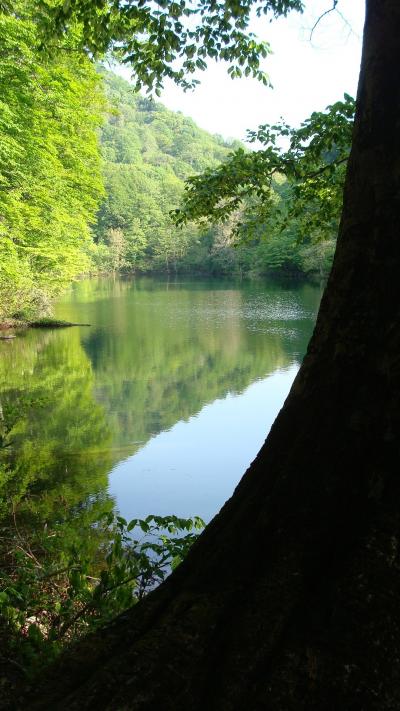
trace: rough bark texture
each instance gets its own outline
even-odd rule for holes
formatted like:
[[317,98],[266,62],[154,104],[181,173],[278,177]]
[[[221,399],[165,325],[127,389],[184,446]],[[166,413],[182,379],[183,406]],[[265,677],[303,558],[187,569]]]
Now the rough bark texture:
[[400,533],[399,424],[400,346],[399,319],[400,229],[400,2],[396,0],[367,0],[367,15],[353,149],[349,165],[340,235],[333,269],[322,303],[316,328],[300,372],[266,442],[229,501],[205,531],[184,564],[142,604],[116,620],[113,625],[78,646],[52,672],[28,704],[33,709],[183,710],[234,711],[266,709],[271,711],[354,710],[394,710],[400,708]]

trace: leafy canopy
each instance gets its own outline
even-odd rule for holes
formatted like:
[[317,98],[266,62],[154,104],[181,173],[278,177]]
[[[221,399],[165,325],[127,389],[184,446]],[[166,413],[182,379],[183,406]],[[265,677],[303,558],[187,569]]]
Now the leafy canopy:
[[[70,51],[60,52],[58,56],[47,57],[39,51],[37,27],[29,17],[0,13],[0,34],[2,38],[2,50],[0,56],[0,221],[0,318],[16,315],[26,306],[35,310],[44,306],[48,296],[58,291],[86,266],[84,248],[90,238],[89,224],[94,221],[98,204],[103,192],[97,132],[101,123],[104,104],[99,79],[90,60],[80,52]],[[65,37],[63,43],[64,50],[73,50],[71,37]]]
[[270,52],[269,44],[259,40],[248,30],[252,9],[259,15],[285,16],[292,10],[303,11],[303,0],[149,0],[87,0],[42,0],[38,5],[38,14],[44,30],[45,44],[51,47],[68,28],[79,26],[82,38],[82,47],[94,55],[102,54],[111,48],[118,52],[121,59],[132,67],[135,75],[137,88],[146,87],[159,93],[164,77],[169,77],[185,89],[192,87],[199,81],[190,77],[198,70],[205,70],[207,58],[226,61],[229,65],[228,71],[232,77],[253,76],[268,85],[268,78],[260,68],[260,60]]
[[[343,100],[329,106],[322,112],[315,112],[297,128],[292,128],[283,121],[276,125],[264,125],[254,132],[249,132],[249,140],[261,142],[263,149],[248,153],[242,147],[234,151],[227,160],[215,169],[210,169],[187,180],[182,207],[174,213],[176,224],[181,225],[191,220],[199,222],[205,220],[213,223],[224,222],[240,208],[242,212],[241,221],[235,230],[240,234],[251,234],[256,225],[270,216],[273,211],[275,221],[283,228],[291,221],[302,222],[301,232],[309,233],[316,230],[327,230],[338,218],[342,196],[345,167],[350,149],[355,105],[354,99],[345,93]],[[284,198],[277,202],[277,192]]]

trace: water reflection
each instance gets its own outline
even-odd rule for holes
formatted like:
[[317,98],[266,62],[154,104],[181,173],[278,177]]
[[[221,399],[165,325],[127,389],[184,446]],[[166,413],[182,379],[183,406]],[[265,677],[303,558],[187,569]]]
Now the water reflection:
[[110,433],[103,407],[95,402],[93,395],[93,369],[81,346],[79,332],[74,330],[57,332],[29,331],[12,341],[12,348],[2,348],[0,355],[0,413],[0,504],[1,526],[29,536],[30,529],[52,531],[56,523],[66,547],[85,536],[89,544],[92,524],[106,511],[112,510],[114,503],[107,490],[107,475],[112,464],[109,453]]
[[144,517],[152,512],[157,501],[157,512],[166,516],[172,509],[179,516],[186,517],[199,510],[204,521],[209,521],[231,493],[259,449],[290,387],[297,370],[295,365],[284,371],[278,371],[266,379],[253,383],[240,395],[229,394],[224,398],[205,406],[197,415],[176,424],[168,431],[164,431],[150,440],[137,454],[117,464],[110,475],[109,489],[118,502],[121,514],[128,517],[134,509],[139,517]]
[[[79,282],[57,306],[57,317],[93,325],[59,331],[28,331],[13,341],[0,343],[0,487],[3,516],[14,506],[25,520],[53,522],[72,515],[78,529],[114,505],[114,498],[127,517],[153,512],[211,515],[230,491],[229,471],[236,480],[256,451],[253,434],[260,431],[263,439],[270,421],[281,404],[309,339],[320,294],[313,286],[240,285],[224,282],[183,281],[170,283],[155,279],[97,279]],[[170,476],[172,467],[187,472],[187,486]],[[204,456],[193,456],[192,444],[196,437]],[[278,371],[276,383],[258,382]],[[159,444],[164,432],[168,451]],[[219,493],[210,495],[211,480]],[[142,485],[149,484],[144,502]],[[108,491],[108,474],[112,470],[111,485]],[[231,429],[231,439],[222,436]],[[235,425],[229,420],[235,412]]]

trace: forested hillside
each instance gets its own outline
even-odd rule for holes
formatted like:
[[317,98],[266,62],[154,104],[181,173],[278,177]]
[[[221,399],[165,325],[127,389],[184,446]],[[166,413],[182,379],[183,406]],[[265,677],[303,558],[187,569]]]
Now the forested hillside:
[[194,225],[180,229],[173,225],[169,212],[179,206],[185,179],[190,175],[199,173],[220,163],[238,143],[229,143],[198,128],[191,119],[168,110],[160,103],[135,93],[128,82],[112,73],[100,69],[109,106],[108,119],[101,132],[101,149],[103,157],[106,197],[100,209],[95,233],[99,248],[96,263],[105,270],[116,269],[167,270],[181,266],[191,245],[199,240],[199,231]]
[[332,230],[325,229],[317,242],[304,233],[304,219],[294,219],[282,230],[281,217],[287,201],[287,186],[283,176],[276,176],[273,183],[273,208],[270,215],[261,219],[257,214],[257,228],[250,224],[243,228],[239,242],[234,232],[235,225],[252,207],[251,200],[220,224],[200,227],[189,221],[179,227],[174,226],[170,214],[180,205],[186,179],[218,166],[236,151],[244,152],[240,142],[227,142],[198,128],[191,119],[167,109],[161,104],[135,93],[128,82],[112,73],[100,68],[109,107],[108,119],[101,132],[101,148],[103,157],[106,197],[101,206],[95,231],[94,260],[99,270],[180,271],[222,274],[261,275],[274,271],[327,274],[333,253],[335,225]]

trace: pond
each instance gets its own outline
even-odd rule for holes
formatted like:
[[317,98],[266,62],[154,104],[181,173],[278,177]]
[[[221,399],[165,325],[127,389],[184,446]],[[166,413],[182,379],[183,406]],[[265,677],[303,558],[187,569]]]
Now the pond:
[[116,507],[126,519],[154,514],[198,515],[209,521],[227,499],[259,449],[290,388],[311,334],[321,294],[319,287],[308,284],[247,283],[216,280],[205,281],[186,277],[173,280],[162,278],[99,278],[77,282],[56,306],[56,317],[90,325],[58,330],[28,330],[14,340],[0,343],[0,401],[3,413],[0,428],[3,445],[1,477],[3,515],[12,501],[24,511],[24,518],[48,524],[69,516],[89,525],[103,512]]

